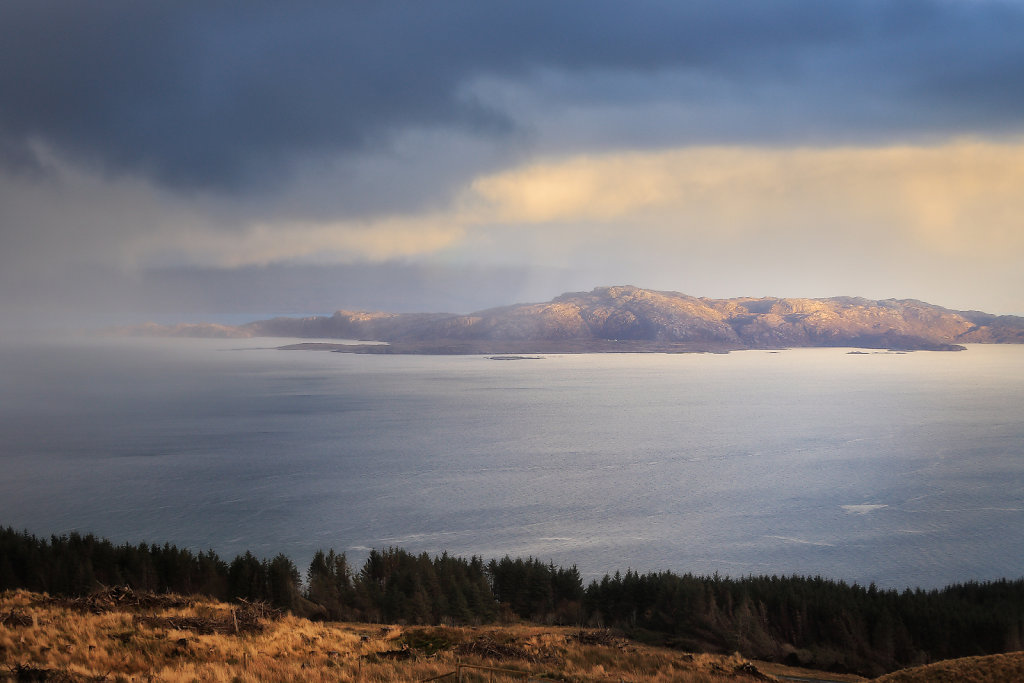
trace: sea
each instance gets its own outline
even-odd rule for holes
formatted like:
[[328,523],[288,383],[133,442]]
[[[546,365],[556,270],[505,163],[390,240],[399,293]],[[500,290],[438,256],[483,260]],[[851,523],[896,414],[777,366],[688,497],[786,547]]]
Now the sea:
[[247,550],[266,558],[284,552],[303,570],[317,548],[345,552],[357,568],[372,547],[489,558],[530,557],[578,568],[586,581],[627,569],[730,576],[803,574],[899,590],[1024,576],[1024,345],[971,345],[965,352],[895,352],[824,348],[701,354],[560,354],[503,361],[481,356],[364,355],[275,349],[288,339],[231,340],[56,337],[0,343],[0,524],[46,537],[79,530],[122,542],[170,543],[195,550],[213,549],[227,560]]

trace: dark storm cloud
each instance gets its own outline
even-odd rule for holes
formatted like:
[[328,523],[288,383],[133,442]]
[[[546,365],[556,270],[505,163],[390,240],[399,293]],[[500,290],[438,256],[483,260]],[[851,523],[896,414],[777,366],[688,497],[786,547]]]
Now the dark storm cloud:
[[[10,167],[30,168],[34,142],[115,173],[140,174],[176,189],[265,190],[282,181],[294,163],[384,150],[401,132],[441,128],[516,143],[524,138],[509,133],[541,124],[543,110],[523,115],[476,96],[473,85],[488,80],[513,83],[528,92],[543,73],[562,74],[577,86],[540,96],[571,105],[670,102],[696,111],[676,125],[661,120],[648,136],[662,144],[809,138],[884,139],[914,130],[941,135],[1019,132],[1024,116],[1024,7],[1014,2],[897,1],[677,2],[309,2],[174,2],[9,0],[0,5],[0,154]],[[679,87],[666,90],[657,75],[680,73]]]

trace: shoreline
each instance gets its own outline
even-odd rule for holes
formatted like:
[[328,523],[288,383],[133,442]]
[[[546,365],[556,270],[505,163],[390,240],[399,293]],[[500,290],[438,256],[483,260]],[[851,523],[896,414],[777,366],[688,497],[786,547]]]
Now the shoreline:
[[956,344],[922,344],[912,348],[880,346],[876,347],[857,346],[853,344],[804,346],[747,346],[735,344],[707,342],[666,342],[643,340],[575,340],[531,341],[527,340],[493,341],[436,340],[438,341],[346,344],[314,341],[283,345],[274,348],[285,351],[324,351],[340,353],[394,355],[472,355],[495,356],[531,356],[541,354],[634,353],[662,353],[666,354],[697,353],[727,354],[733,351],[778,351],[796,348],[844,348],[863,349],[858,353],[929,351],[951,352],[966,351],[966,347]]

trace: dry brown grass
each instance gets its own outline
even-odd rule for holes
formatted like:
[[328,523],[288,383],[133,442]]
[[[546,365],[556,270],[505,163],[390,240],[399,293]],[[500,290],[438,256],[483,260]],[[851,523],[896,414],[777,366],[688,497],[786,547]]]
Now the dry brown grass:
[[855,674],[846,674],[820,671],[798,667],[787,666],[779,663],[760,661],[756,661],[755,665],[764,673],[780,677],[784,676],[794,679],[823,680],[832,683],[868,683],[869,679]]
[[[532,680],[682,683],[775,680],[738,655],[728,656],[693,654],[640,645],[603,631],[521,625],[502,627],[411,627],[319,622],[268,613],[259,622],[260,628],[234,631],[238,607],[199,599],[94,600],[95,609],[22,591],[0,594],[0,679],[75,681],[224,681],[241,682],[274,681],[387,682],[418,681],[453,671],[458,663],[528,672]],[[519,679],[492,675],[495,682]],[[465,680],[488,680],[486,675]]]
[[875,679],[874,683],[1011,683],[1024,681],[1024,652],[1011,653],[946,660],[924,666],[897,671]]

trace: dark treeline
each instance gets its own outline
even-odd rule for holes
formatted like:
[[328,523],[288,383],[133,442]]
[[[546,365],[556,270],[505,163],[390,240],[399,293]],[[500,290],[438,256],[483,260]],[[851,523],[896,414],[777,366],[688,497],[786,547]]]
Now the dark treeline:
[[345,554],[318,551],[303,577],[292,561],[282,553],[267,561],[246,553],[226,562],[211,551],[196,553],[167,544],[117,545],[90,535],[71,534],[43,539],[8,528],[0,530],[0,590],[21,588],[58,595],[80,595],[104,586],[127,585],[137,590],[205,595],[222,600],[263,600],[308,618],[424,624],[476,624],[519,619],[551,624],[615,627],[638,639],[699,651],[740,652],[746,656],[869,675],[940,659],[1020,650],[1024,633],[1024,579],[954,585],[940,590],[881,590],[815,577],[703,577],[669,572],[607,576],[585,587],[576,566],[567,569],[532,558],[489,560],[411,554],[401,549],[372,550],[360,570],[350,566]]
[[748,656],[842,672],[854,672],[873,676],[898,668],[949,658],[1021,650],[1024,630],[1024,579],[953,585],[940,590],[882,590],[814,577],[748,577],[739,579],[677,575],[670,572],[643,574],[630,572],[591,583],[586,592],[585,609],[590,619],[625,628],[637,635],[649,634],[668,644],[687,649],[737,650]]

